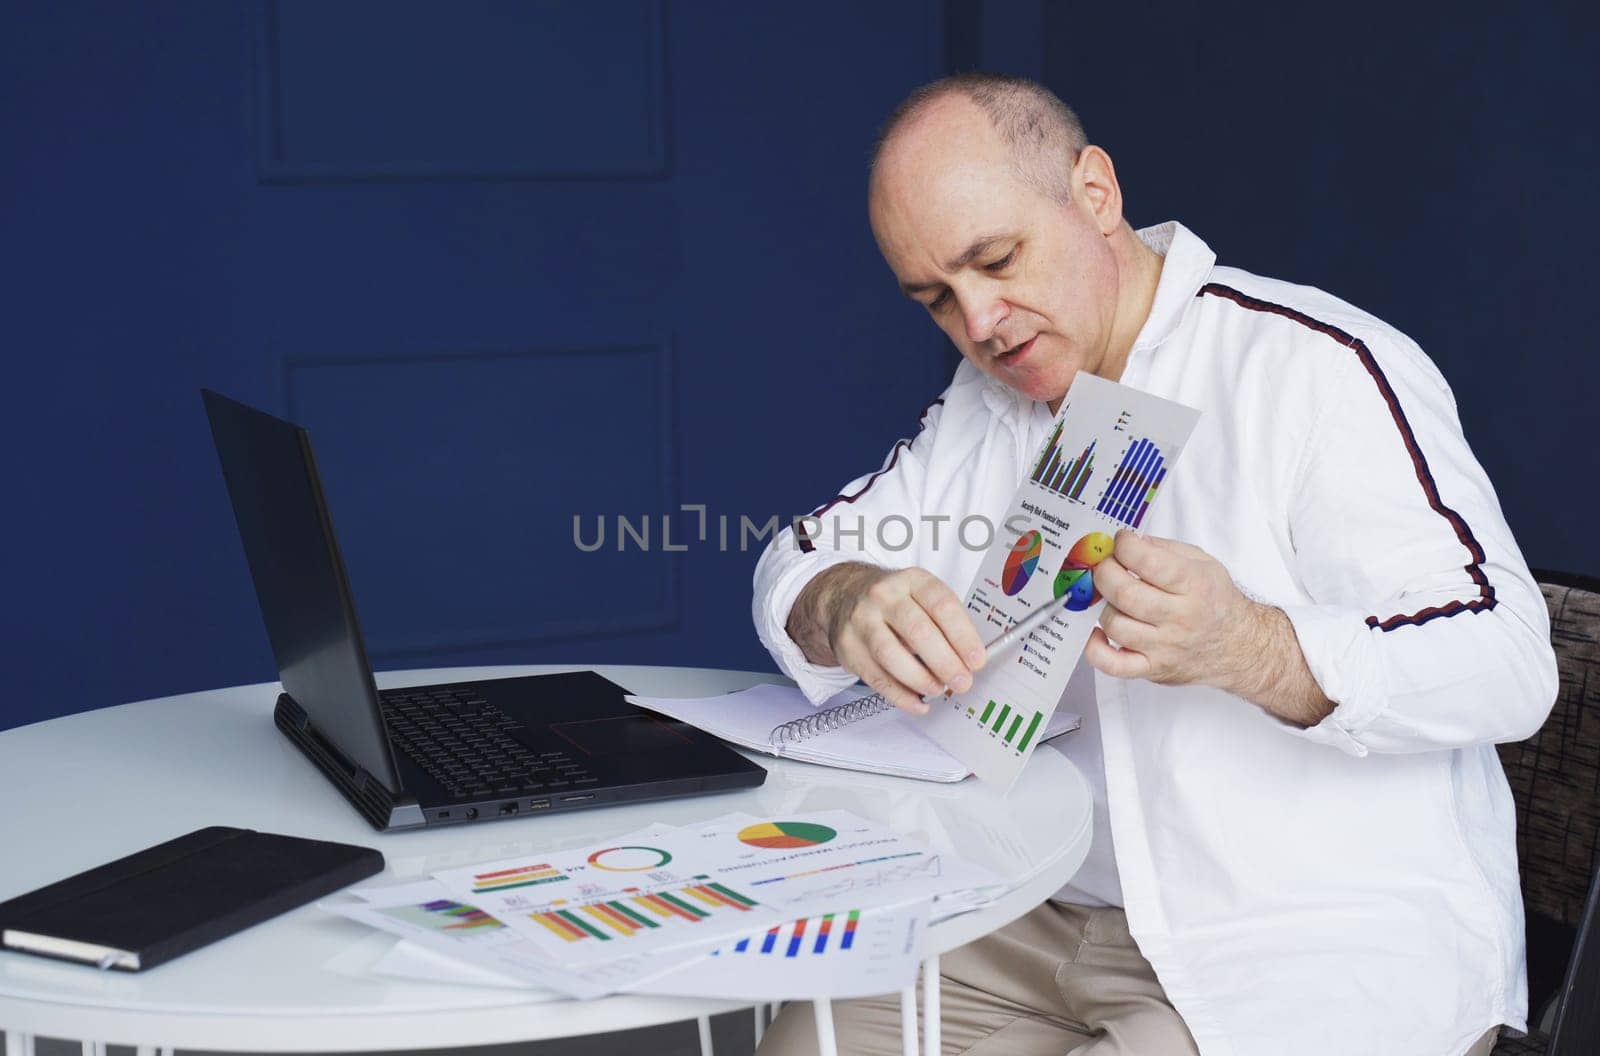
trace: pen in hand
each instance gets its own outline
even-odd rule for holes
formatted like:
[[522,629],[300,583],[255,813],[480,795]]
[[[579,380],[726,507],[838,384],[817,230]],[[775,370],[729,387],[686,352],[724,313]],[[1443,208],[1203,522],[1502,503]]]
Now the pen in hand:
[[[1036,609],[1014,624],[1008,630],[984,645],[985,663],[991,661],[999,654],[1046,623],[1059,609],[1063,608],[1070,595],[1064,596]],[[923,699],[925,703],[930,703],[937,699],[947,699],[954,694],[946,685],[941,698],[928,697]]]

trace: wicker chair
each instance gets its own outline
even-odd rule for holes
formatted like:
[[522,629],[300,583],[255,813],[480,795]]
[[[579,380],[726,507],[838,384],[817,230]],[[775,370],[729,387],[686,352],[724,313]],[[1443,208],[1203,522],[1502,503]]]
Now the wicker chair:
[[[1538,734],[1526,741],[1497,746],[1516,802],[1519,867],[1526,914],[1531,1033],[1526,1038],[1501,1038],[1494,1055],[1595,1056],[1600,1050],[1600,874],[1595,870],[1597,835],[1600,831],[1600,579],[1563,573],[1535,571],[1549,607],[1561,685],[1554,710]],[[1549,1010],[1554,1012],[1549,1034],[1537,1029]]]

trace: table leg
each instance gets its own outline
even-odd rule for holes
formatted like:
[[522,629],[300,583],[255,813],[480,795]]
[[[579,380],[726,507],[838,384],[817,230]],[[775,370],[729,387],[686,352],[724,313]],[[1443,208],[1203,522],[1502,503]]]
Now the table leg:
[[105,1043],[99,1042],[83,1041],[81,1045],[83,1056],[107,1056]]
[[918,1044],[916,1009],[917,1000],[915,984],[902,990],[900,996],[902,1043],[902,1056],[917,1056]]
[[34,1038],[30,1035],[8,1030],[5,1034],[5,1056],[34,1056]]
[[714,1056],[710,1020],[710,1016],[701,1016],[697,1018],[701,1056]]
[[753,1008],[754,1018],[754,1039],[758,1049],[765,1033],[767,1008],[765,1004],[758,1004]]
[[924,1048],[925,1056],[940,1056],[941,1039],[940,1034],[940,1007],[939,1002],[940,990],[939,957],[935,954],[927,958],[923,966],[924,978]]
[[827,999],[817,999],[813,1001],[818,1049],[818,1056],[837,1056],[836,1040],[831,1009],[831,1001]]

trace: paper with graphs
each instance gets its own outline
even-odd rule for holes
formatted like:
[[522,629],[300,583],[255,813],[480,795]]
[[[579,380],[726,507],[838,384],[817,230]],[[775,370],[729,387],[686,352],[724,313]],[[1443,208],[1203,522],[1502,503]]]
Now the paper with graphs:
[[1055,606],[1057,615],[979,670],[970,691],[933,705],[921,729],[982,780],[1008,790],[1039,742],[1105,604],[1094,584],[1094,567],[1112,553],[1115,533],[1122,528],[1140,529],[1199,418],[1197,410],[1079,371],[1050,432],[1013,499],[1000,529],[964,599],[969,613],[985,642],[992,640],[1042,606]]

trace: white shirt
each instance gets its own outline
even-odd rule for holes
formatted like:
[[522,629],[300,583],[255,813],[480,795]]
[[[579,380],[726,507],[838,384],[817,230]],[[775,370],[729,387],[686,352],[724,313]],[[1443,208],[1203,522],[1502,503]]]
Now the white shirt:
[[[1073,762],[1084,776],[1093,798],[1091,843],[1083,863],[1068,883],[1053,896],[1054,900],[1094,907],[1123,905],[1110,825],[1099,716],[1094,694],[1095,670],[1080,660],[1064,690],[1058,707],[1082,716],[1081,726],[1073,735],[1053,740],[1050,745]],[[1042,448],[1044,435],[1039,438]]]
[[[1156,297],[1120,380],[1204,412],[1144,531],[1198,545],[1223,563],[1243,591],[1288,613],[1313,676],[1336,709],[1318,726],[1302,730],[1220,690],[1094,676],[1115,869],[1131,931],[1206,1056],[1456,1056],[1497,1023],[1525,1030],[1527,996],[1512,801],[1492,743],[1529,737],[1547,716],[1557,689],[1545,604],[1508,529],[1491,486],[1466,444],[1448,385],[1415,343],[1379,320],[1323,292],[1216,266],[1212,251],[1174,222],[1139,233],[1165,260]],[[962,594],[983,556],[954,530],[968,514],[1002,518],[1037,446],[1031,402],[963,363],[915,437],[898,443],[881,469],[850,484],[820,512],[823,528],[804,544],[789,530],[769,544],[755,571],[754,621],[763,643],[814,702],[852,683],[849,672],[809,664],[784,630],[796,594],[819,571],[846,560],[928,568]],[[895,514],[914,522],[909,546],[898,523],[880,537],[873,526]]]

